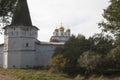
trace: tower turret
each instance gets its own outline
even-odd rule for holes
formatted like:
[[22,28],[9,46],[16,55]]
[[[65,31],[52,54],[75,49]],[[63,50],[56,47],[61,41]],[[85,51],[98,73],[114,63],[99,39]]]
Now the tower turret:
[[61,24],[61,27],[59,29],[59,36],[64,36],[64,28]]
[[58,34],[59,30],[56,28],[53,33],[53,36],[58,36],[59,32]]
[[35,66],[35,55],[34,57],[35,51],[35,43],[37,39],[37,36],[38,28],[32,25],[32,24],[29,11],[28,7],[27,2],[26,0],[19,0],[17,4],[16,8],[14,12],[14,14],[11,25],[7,26],[3,28],[5,30],[4,41],[4,56],[3,67],[6,68],[24,68],[31,67]]
[[67,29],[66,32],[66,36],[70,36],[71,34],[71,33],[70,29]]
[[29,11],[28,7],[27,2],[26,0],[18,0],[18,2],[15,10],[14,13],[11,25],[21,25],[28,26],[32,26],[32,23]]

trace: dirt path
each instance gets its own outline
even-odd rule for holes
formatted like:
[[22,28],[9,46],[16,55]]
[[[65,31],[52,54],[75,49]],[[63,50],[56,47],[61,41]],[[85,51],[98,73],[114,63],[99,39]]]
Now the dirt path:
[[0,73],[0,80],[17,80],[19,79],[15,79],[5,75],[1,75]]

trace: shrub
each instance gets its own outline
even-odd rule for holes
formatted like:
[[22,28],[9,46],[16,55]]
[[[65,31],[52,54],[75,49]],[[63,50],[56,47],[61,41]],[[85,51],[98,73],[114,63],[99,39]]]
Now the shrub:
[[[61,72],[62,70],[65,66],[67,62],[67,59],[62,56],[64,55],[59,55],[61,54],[55,56],[51,59],[50,64],[50,65],[53,71],[58,70],[57,71],[57,72]],[[55,70],[53,70],[53,69],[54,69]]]
[[86,72],[86,73],[90,73],[96,70],[101,63],[102,57],[101,59],[101,55],[96,53],[92,51],[86,51],[88,52],[84,52],[80,57],[78,60],[78,64],[80,67],[85,68]]
[[120,70],[120,46],[117,46],[117,47],[111,50],[110,53],[107,54],[107,58],[109,63],[108,64],[112,66],[110,67],[115,69],[119,68]]

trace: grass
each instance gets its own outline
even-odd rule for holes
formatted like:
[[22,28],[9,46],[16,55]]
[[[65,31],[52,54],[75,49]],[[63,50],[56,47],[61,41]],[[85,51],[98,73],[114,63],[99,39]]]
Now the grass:
[[71,79],[67,77],[69,76],[62,74],[56,74],[48,73],[47,71],[43,70],[34,70],[26,69],[28,70],[22,69],[0,69],[0,74],[4,75],[8,75],[15,78],[22,80],[69,80]]
[[58,74],[52,73],[47,72],[49,71],[43,70],[39,70],[25,69],[0,69],[0,74],[9,76],[20,80],[120,80],[120,75],[105,76],[101,75],[97,76],[99,75],[93,75],[86,78],[86,77],[82,75],[78,75],[74,78],[71,78],[71,77],[64,74],[56,73]]

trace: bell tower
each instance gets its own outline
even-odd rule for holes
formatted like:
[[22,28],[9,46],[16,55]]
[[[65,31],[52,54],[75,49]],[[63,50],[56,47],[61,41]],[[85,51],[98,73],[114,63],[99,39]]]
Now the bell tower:
[[32,21],[31,20],[29,11],[28,7],[27,2],[26,0],[18,0],[16,8],[14,12],[14,13],[11,25],[7,26],[3,28],[5,30],[4,39],[4,54],[3,67],[6,68],[26,68],[35,66],[35,43],[37,39],[38,32],[38,28],[32,25]]

